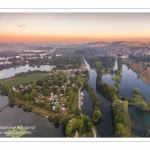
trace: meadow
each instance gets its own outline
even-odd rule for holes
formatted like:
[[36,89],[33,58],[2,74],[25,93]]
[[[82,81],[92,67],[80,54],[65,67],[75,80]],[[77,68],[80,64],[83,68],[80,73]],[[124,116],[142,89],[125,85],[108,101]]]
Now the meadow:
[[24,77],[12,77],[1,80],[0,82],[6,86],[11,86],[9,87],[17,86],[21,84],[30,83],[30,82],[34,82],[34,81],[47,76],[50,74],[47,73],[35,73],[28,75]]

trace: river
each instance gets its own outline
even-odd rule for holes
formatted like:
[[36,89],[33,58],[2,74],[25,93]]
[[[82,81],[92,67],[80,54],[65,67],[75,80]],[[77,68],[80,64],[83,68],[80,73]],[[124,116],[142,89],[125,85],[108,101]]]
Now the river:
[[26,111],[19,107],[15,105],[14,107],[8,107],[4,109],[0,112],[0,137],[6,137],[5,133],[3,132],[8,130],[2,130],[2,127],[10,127],[19,126],[21,125],[25,127],[25,126],[29,127],[33,127],[33,129],[29,129],[26,131],[29,131],[28,134],[23,135],[22,137],[58,137],[65,137],[63,130],[61,125],[54,125],[54,124],[49,122],[49,120],[43,117],[36,115],[35,113]]
[[34,70],[38,70],[45,71],[43,70],[48,71],[50,71],[53,67],[54,66],[46,65],[41,65],[40,67],[34,66],[36,67],[31,67],[28,65],[24,65],[26,66],[20,66],[15,68],[17,69],[14,68],[4,69],[1,71],[0,72],[0,79],[11,77],[15,75],[16,73],[25,72],[29,70],[33,71]]
[[[95,93],[98,97],[100,101],[100,108],[102,115],[101,119],[96,123],[93,123],[97,129],[100,136],[101,137],[113,137],[114,127],[113,121],[112,114],[111,104],[109,99],[107,99],[106,95],[101,92],[101,91],[96,89],[96,79],[97,75],[96,71],[92,70],[88,64],[87,67],[89,70],[89,81],[88,81],[90,85],[94,90]],[[87,89],[83,89],[82,91],[84,94],[82,110],[82,112],[84,115],[88,115],[92,121],[93,105],[93,101],[89,94],[86,90]],[[87,65],[87,62],[86,63]]]
[[[35,126],[35,129],[31,131],[31,134],[26,135],[22,136],[31,137],[65,137],[63,130],[61,125],[55,125],[49,122],[46,118],[39,116],[32,112],[27,112],[17,106],[12,107],[14,108],[8,107],[4,109],[0,112],[0,122],[1,126],[16,126],[20,125],[27,126]],[[101,119],[96,123],[94,124],[98,131],[100,137],[113,137],[114,133],[113,114],[111,106],[111,102],[109,98],[106,97],[106,95],[96,88],[96,81],[97,73],[91,69],[88,63],[86,61],[86,65],[89,70],[89,83],[93,88],[95,93],[98,97],[100,101],[100,108],[102,115]],[[137,78],[137,74],[125,65],[122,65],[122,80],[119,88],[119,92],[121,96],[132,97],[132,92],[135,88],[139,88],[141,92],[148,102],[150,101],[149,96],[150,98],[150,86],[141,80]],[[132,121],[131,130],[136,134],[140,136],[145,137],[148,129],[150,129],[150,112],[141,111],[135,107],[130,106],[128,110],[129,110],[130,117]],[[30,70],[49,70],[52,68],[48,65],[39,68],[35,68],[27,66],[21,66],[15,69],[14,68],[6,69],[0,72],[0,79],[10,77],[20,72],[24,72]],[[83,104],[82,109],[82,113],[89,116],[92,121],[93,105],[93,101],[88,93],[84,87],[82,90],[84,94]],[[111,79],[112,75],[108,74],[102,76],[102,81],[109,84],[114,85],[116,82]],[[0,96],[0,108],[5,106],[8,102],[8,96]],[[118,69],[117,68],[117,60],[115,63],[114,70]],[[1,133],[0,138],[6,135],[2,134]],[[3,130],[0,130],[0,134],[1,132]]]
[[[100,108],[102,115],[101,119],[98,123],[94,123],[101,137],[113,137],[114,128],[113,119],[113,115],[111,107],[111,103],[109,99],[110,98],[105,97],[107,96],[99,90],[96,89],[96,81],[97,73],[93,70],[89,69],[90,73],[89,74],[89,83],[94,90],[95,93],[98,97],[100,101]],[[139,78],[137,78],[137,75],[133,70],[129,69],[126,65],[122,65],[122,80],[119,89],[119,93],[121,96],[128,97],[128,98],[133,97],[132,94],[132,90],[133,92],[134,88],[139,88],[142,94],[146,99],[148,101],[150,101],[150,86],[144,82]],[[141,111],[135,107],[131,106],[128,108],[130,117],[132,122],[131,126],[131,130],[136,134],[140,136],[145,137],[148,129],[150,129],[150,112]],[[89,106],[92,104],[93,105],[91,97],[90,97],[88,92],[84,89],[82,91],[85,95],[83,99],[82,113],[89,116],[92,120],[93,107]],[[108,74],[102,76],[102,81],[108,84],[113,85],[116,83],[110,78],[114,77],[110,74]],[[116,61],[115,64],[114,70],[118,69],[117,65],[116,67],[117,63]],[[87,67],[90,68],[88,63]]]

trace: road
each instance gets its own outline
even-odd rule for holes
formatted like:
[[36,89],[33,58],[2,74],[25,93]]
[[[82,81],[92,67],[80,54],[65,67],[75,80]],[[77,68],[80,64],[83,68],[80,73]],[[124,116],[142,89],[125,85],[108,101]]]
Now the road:
[[96,133],[94,128],[92,128],[93,136],[95,139],[96,137]]

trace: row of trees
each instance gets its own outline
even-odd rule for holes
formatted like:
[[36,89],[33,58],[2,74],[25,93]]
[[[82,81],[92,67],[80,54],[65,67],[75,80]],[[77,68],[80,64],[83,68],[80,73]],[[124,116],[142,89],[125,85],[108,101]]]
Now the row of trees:
[[36,70],[30,71],[32,70],[27,70],[29,71],[17,73],[16,72],[15,77],[21,77],[26,76],[30,74],[37,73],[49,73],[46,71]]
[[125,137],[127,135],[125,125],[126,127],[126,121],[127,117],[126,115],[128,111],[128,102],[126,101],[122,101],[118,99],[119,100],[115,100],[112,104],[113,111],[114,115],[114,119],[115,127],[116,127],[114,136],[117,137]]
[[93,121],[96,122],[101,118],[100,105],[99,99],[98,98],[95,94],[92,87],[87,83],[86,86],[86,88],[90,94],[91,98],[92,97],[94,104],[93,117]]
[[138,56],[138,57],[133,55],[129,55],[129,58],[133,59],[137,62],[142,62],[140,61],[145,62],[143,61],[147,62],[150,62],[150,55],[142,55]]

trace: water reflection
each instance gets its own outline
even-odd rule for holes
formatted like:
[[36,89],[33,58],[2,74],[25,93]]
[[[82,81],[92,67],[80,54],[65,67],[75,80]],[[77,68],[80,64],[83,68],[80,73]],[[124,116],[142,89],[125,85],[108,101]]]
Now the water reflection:
[[14,68],[5,69],[1,71],[0,72],[0,79],[11,77],[15,75],[16,73],[25,72],[29,70],[33,71],[33,70],[50,71],[53,67],[54,66],[47,65],[43,65],[39,67],[40,66],[36,67],[38,66],[33,67],[28,65],[24,65],[26,66],[21,66]]
[[[109,97],[106,96],[106,95],[96,88],[96,79],[97,75],[96,71],[92,70],[90,70],[89,77],[89,81],[88,81],[90,85],[93,89],[95,93],[98,97],[100,101],[100,108],[102,116],[100,120],[99,119],[97,123],[93,123],[97,129],[98,133],[99,133],[100,137],[113,137],[114,133],[114,127],[113,118],[113,114]],[[89,95],[89,93],[84,90],[83,89],[84,96],[85,94],[84,98],[86,99],[86,102],[83,103],[82,109],[82,113],[89,116],[91,119],[92,117],[93,109],[93,105],[92,101],[93,101]],[[84,109],[85,107],[86,109],[86,110]]]
[[1,96],[0,94],[0,108],[4,107],[8,104],[8,100],[9,101],[7,96]]
[[[15,106],[8,107],[4,109],[0,112],[0,120],[1,126],[16,126],[20,125],[27,126],[35,126],[35,128],[34,130],[30,130],[31,132],[31,134],[27,134],[22,137],[65,137],[64,132],[61,125],[54,125],[54,124],[49,122],[49,120],[43,117],[36,115],[35,113],[24,110],[15,105]],[[1,137],[5,137],[5,135],[3,134],[0,135]],[[2,131],[1,129],[0,132]]]

